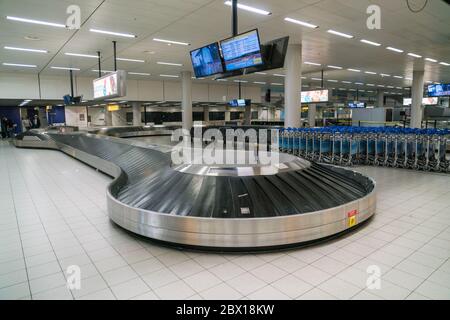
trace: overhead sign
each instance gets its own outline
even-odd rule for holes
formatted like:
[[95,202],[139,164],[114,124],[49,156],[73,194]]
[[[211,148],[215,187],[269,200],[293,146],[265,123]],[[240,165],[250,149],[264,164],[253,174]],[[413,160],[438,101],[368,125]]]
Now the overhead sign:
[[[424,105],[437,105],[438,103],[438,98],[436,97],[424,97],[422,103]],[[403,101],[403,105],[406,106],[413,104],[412,103],[412,98],[404,98]]]
[[301,92],[301,103],[313,103],[328,102],[329,100],[329,91],[327,90],[316,90],[314,91],[307,91]]
[[122,97],[126,95],[126,71],[121,70],[106,75],[100,78],[93,80],[94,99],[104,99],[111,98]]

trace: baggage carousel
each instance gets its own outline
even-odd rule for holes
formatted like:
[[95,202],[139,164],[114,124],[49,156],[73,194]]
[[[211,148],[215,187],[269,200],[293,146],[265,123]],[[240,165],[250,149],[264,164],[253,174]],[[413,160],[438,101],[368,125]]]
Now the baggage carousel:
[[53,149],[61,151],[115,178],[106,191],[108,213],[111,220],[125,229],[145,237],[179,246],[222,251],[253,251],[273,249],[302,245],[335,236],[359,226],[376,212],[376,185],[372,179],[354,171],[333,166],[319,164],[286,154],[280,154],[280,163],[268,166],[264,165],[210,166],[187,163],[176,165],[171,160],[172,147],[150,145],[117,136],[131,137],[134,130],[138,136],[151,135],[166,135],[171,131],[167,128],[138,128],[130,130],[102,130],[91,133],[81,132],[63,132],[56,130],[32,130],[17,137],[14,142],[17,147]]

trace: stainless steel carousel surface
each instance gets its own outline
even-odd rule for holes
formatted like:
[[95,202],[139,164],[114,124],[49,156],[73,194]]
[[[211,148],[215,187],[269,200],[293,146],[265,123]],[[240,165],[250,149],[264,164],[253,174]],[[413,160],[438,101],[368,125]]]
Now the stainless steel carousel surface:
[[[37,131],[32,130],[16,138],[14,143],[18,147],[46,148],[59,150],[115,178],[107,189],[107,205],[110,219],[125,229],[148,238],[182,246],[229,251],[248,251],[274,249],[303,244],[337,235],[354,228],[368,219],[376,212],[376,186],[373,180],[354,171],[337,167],[318,164],[280,153],[280,164],[271,166],[254,165],[226,166],[206,166],[189,164],[173,165],[171,158],[171,148],[108,136],[104,132],[86,133],[81,132]],[[120,136],[132,136],[131,131],[142,132],[138,129],[128,131],[120,129]],[[167,133],[166,129],[156,127],[153,131]]]

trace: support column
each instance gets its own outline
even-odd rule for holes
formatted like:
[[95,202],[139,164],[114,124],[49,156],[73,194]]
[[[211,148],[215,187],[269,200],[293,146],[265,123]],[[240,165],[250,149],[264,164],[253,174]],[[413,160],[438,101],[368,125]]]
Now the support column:
[[301,123],[300,111],[301,103],[301,90],[302,54],[302,44],[295,44],[288,47],[285,65],[286,72],[285,83],[285,127],[300,127]]
[[377,107],[381,108],[384,107],[384,91],[382,90],[378,90],[377,95]]
[[317,108],[316,104],[309,104],[308,107],[308,119],[309,127],[315,127],[316,125],[316,118]]
[[411,128],[421,128],[421,124],[423,115],[422,103],[423,99],[424,77],[424,71],[413,71],[413,82],[411,92],[412,101],[411,108],[411,125],[410,123]]
[[209,122],[209,108],[208,106],[204,106],[204,113],[203,120],[204,118],[203,122]]
[[134,103],[132,104],[133,118],[133,126],[142,126],[142,121],[141,104],[139,103]]
[[112,116],[112,112],[107,110],[107,107],[105,107],[105,125],[107,126],[111,126],[113,125]]
[[192,73],[189,71],[184,71],[181,73],[182,95],[182,117],[183,129],[190,130],[193,126],[193,121],[192,98]]

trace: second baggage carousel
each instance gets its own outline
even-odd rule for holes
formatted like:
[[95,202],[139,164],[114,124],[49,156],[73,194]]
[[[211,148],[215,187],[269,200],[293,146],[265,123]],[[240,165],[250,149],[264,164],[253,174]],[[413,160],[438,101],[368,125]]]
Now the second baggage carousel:
[[107,191],[107,206],[110,219],[122,227],[139,235],[173,244],[191,247],[229,251],[245,251],[264,250],[302,244],[332,236],[353,228],[367,220],[375,213],[376,205],[375,182],[362,174],[338,167],[321,165],[288,155],[280,154],[280,163],[272,165],[209,166],[186,163],[175,166],[171,160],[172,148],[151,146],[140,142],[97,134],[81,133],[32,132],[16,138],[15,144],[19,147],[33,147],[57,149],[114,177]]

